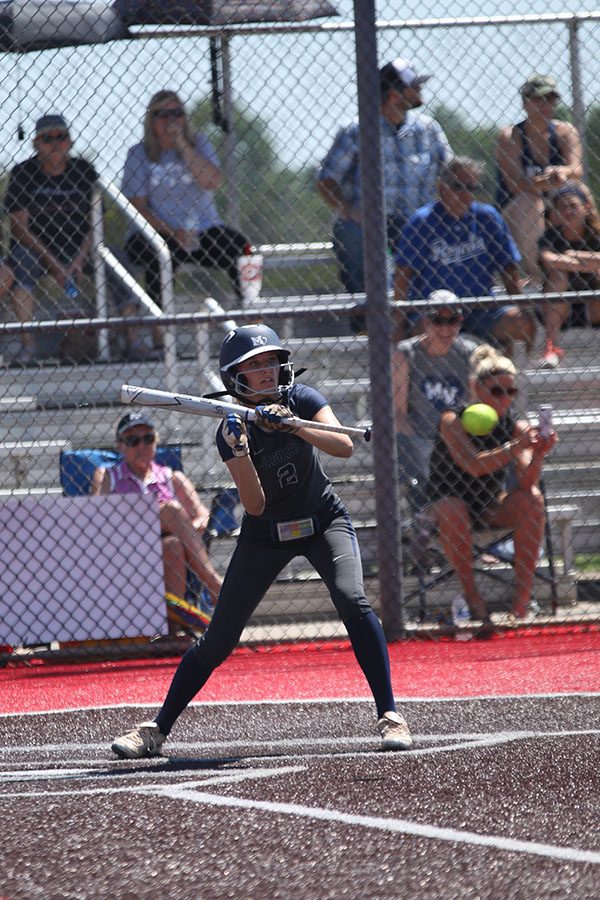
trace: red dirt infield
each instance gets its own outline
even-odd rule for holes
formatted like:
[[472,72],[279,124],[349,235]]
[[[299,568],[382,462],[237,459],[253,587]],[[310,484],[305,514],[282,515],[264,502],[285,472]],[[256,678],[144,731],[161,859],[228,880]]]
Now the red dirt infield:
[[[438,698],[600,692],[600,632],[581,631],[508,635],[488,641],[396,642],[389,646],[395,694],[399,698]],[[212,677],[198,698],[207,702],[357,698],[367,698],[371,695],[347,642],[338,641],[324,644],[286,645],[257,649],[239,648]],[[178,661],[173,659],[131,661],[57,664],[42,662],[27,666],[11,666],[0,671],[0,713],[8,714],[131,704],[161,704]]]

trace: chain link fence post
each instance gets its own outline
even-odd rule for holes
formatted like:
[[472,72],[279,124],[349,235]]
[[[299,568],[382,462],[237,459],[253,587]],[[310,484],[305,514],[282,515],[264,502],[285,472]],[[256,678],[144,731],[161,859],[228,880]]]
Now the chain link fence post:
[[355,0],[355,30],[359,119],[366,293],[369,325],[369,358],[371,406],[374,425],[373,454],[376,499],[377,537],[381,614],[387,639],[394,639],[403,635],[405,622],[401,602],[401,555],[398,476],[392,395],[391,364],[392,324],[388,294],[386,256],[387,241],[384,205],[380,115],[380,93],[374,1]]

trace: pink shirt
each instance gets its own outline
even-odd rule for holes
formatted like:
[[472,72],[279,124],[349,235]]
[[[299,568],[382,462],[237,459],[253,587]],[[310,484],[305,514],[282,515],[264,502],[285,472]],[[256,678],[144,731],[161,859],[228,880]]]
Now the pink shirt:
[[151,473],[149,478],[143,481],[131,471],[124,460],[116,465],[107,469],[110,479],[111,493],[120,494],[136,493],[141,494],[152,494],[157,497],[160,504],[174,499],[175,493],[172,480],[173,472],[171,468],[154,462],[151,463]]

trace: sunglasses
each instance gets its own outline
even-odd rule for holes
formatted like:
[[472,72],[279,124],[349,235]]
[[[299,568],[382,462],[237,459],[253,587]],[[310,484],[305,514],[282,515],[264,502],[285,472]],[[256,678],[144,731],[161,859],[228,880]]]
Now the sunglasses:
[[449,187],[449,188],[457,192],[469,192],[474,193],[481,190],[482,186],[479,182],[468,183],[458,180],[451,180],[444,183]]
[[129,437],[122,436],[120,439],[128,448],[134,448],[142,444],[148,446],[154,443],[156,438],[155,432]]
[[517,387],[506,388],[498,385],[488,388],[489,393],[496,397],[504,397],[506,396],[513,397],[517,395],[519,391]]
[[40,142],[46,144],[59,143],[67,140],[69,136],[67,132],[62,132],[58,134],[46,134],[39,137]]
[[158,119],[176,119],[181,118],[185,116],[185,111],[180,108],[175,109],[161,109],[153,111],[153,118]]
[[430,316],[430,321],[435,325],[456,325],[462,320],[462,316],[459,314],[455,314],[448,316],[434,315]]
[[530,97],[534,102],[543,103],[547,102],[552,103],[557,103],[560,99],[559,95],[553,94],[547,94],[542,96],[534,96]]

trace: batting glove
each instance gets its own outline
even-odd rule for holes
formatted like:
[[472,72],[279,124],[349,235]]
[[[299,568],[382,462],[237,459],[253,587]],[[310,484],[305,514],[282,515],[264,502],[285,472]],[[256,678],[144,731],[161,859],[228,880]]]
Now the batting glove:
[[221,430],[223,438],[227,444],[232,450],[235,457],[240,458],[249,456],[249,446],[248,437],[245,425],[239,415],[233,413],[229,413],[223,422]]
[[268,405],[260,405],[255,408],[255,422],[267,430],[276,430],[293,433],[298,430],[298,426],[283,422],[283,419],[289,418],[293,418],[293,414],[289,408],[281,404],[272,404]]

